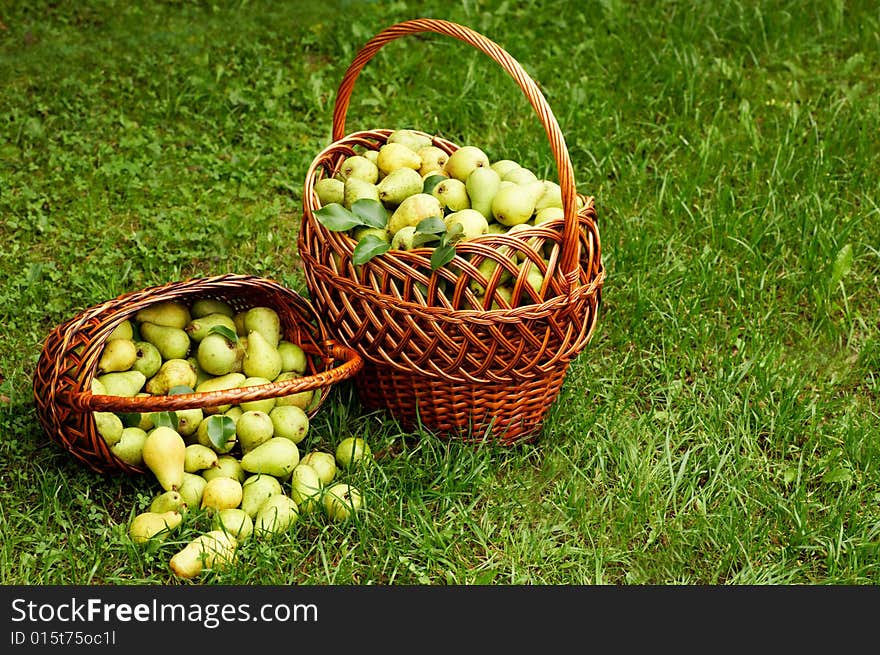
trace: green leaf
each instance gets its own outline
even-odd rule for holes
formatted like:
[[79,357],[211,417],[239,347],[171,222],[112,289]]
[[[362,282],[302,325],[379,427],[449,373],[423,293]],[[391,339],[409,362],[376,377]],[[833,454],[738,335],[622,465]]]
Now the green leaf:
[[434,249],[430,261],[432,270],[436,270],[448,263],[455,257],[456,252],[454,246],[450,244],[444,244]]
[[413,248],[417,248],[429,243],[440,241],[440,236],[433,233],[415,232],[412,240]]
[[157,412],[153,414],[153,422],[156,427],[169,427],[176,430],[178,422],[177,421],[176,413],[172,411],[164,411],[162,412]]
[[436,186],[447,178],[442,175],[430,175],[424,180],[423,184],[423,188],[422,192],[427,194],[431,194],[433,190]]
[[194,393],[194,388],[184,385],[177,385],[172,387],[168,391],[168,395],[183,394]]
[[376,256],[387,252],[390,248],[390,243],[380,238],[373,234],[367,234],[359,241],[353,251],[352,257],[352,261],[356,266],[364,263]]
[[416,227],[416,233],[437,234],[443,234],[446,230],[446,223],[439,217],[428,217],[419,222]]
[[332,231],[342,232],[364,224],[360,218],[350,211],[338,203],[329,203],[314,213],[315,216],[323,226]]
[[236,434],[236,430],[235,421],[229,416],[219,414],[215,414],[206,418],[207,424],[207,435],[211,443],[219,450],[224,450],[228,444],[229,440]]
[[382,203],[372,199],[366,198],[362,198],[355,201],[352,205],[352,211],[356,216],[362,220],[364,225],[377,228],[386,228],[388,222],[389,216],[388,212]]
[[122,422],[124,427],[138,426],[141,418],[141,414],[136,412],[131,413],[120,413],[119,416]]
[[238,343],[239,339],[238,334],[227,326],[223,325],[215,325],[209,329],[208,334],[215,333],[220,334],[232,343]]
[[837,254],[832,267],[832,274],[829,288],[834,289],[847,274],[851,271],[853,260],[853,250],[851,244],[845,244]]

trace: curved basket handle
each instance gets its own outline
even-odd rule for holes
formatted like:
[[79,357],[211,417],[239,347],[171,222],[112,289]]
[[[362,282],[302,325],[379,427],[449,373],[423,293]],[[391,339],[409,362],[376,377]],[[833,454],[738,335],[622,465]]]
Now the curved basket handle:
[[333,358],[344,363],[331,369],[308,376],[262,385],[207,392],[145,397],[127,397],[93,394],[89,391],[62,395],[73,408],[80,410],[124,412],[163,411],[172,411],[263,400],[331,386],[336,383],[352,377],[362,369],[364,363],[358,352],[350,347],[330,340],[325,345]]
[[532,105],[546,131],[557,168],[565,219],[559,265],[565,280],[564,286],[569,297],[580,281],[578,273],[580,253],[580,244],[578,236],[577,201],[573,170],[565,141],[557,121],[540,89],[519,63],[496,43],[465,26],[439,19],[413,19],[390,26],[379,33],[366,43],[349,66],[338,89],[333,115],[333,140],[338,141],[346,136],[345,122],[351,94],[357,77],[365,65],[384,45],[403,36],[423,32],[431,32],[456,38],[478,49],[491,58],[513,77]]

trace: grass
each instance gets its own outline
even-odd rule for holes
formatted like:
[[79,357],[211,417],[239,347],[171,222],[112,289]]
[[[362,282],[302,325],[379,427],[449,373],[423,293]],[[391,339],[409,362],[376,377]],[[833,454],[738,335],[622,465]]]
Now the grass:
[[[88,306],[144,286],[229,271],[266,275],[304,292],[296,251],[302,180],[313,157],[329,140],[336,86],[360,46],[380,29],[405,18],[433,15],[465,23],[504,46],[541,85],[566,137],[580,191],[596,196],[607,279],[596,336],[573,364],[537,443],[512,449],[447,442],[423,431],[405,432],[388,415],[363,411],[350,387],[342,384],[311,425],[309,446],[329,446],[348,433],[361,433],[386,457],[355,477],[369,495],[364,520],[338,527],[306,516],[288,537],[243,549],[237,566],[199,579],[210,584],[875,584],[880,581],[880,137],[880,17],[873,2],[748,1],[717,3],[531,0],[446,3],[105,2],[12,2],[0,14],[0,325],[0,570],[3,584],[174,584],[166,560],[206,519],[197,515],[166,543],[135,548],[126,536],[126,522],[156,491],[148,477],[101,476],[84,469],[41,432],[31,397],[31,376],[48,330]],[[451,39],[412,37],[387,45],[358,78],[346,128],[410,126],[484,148],[493,159],[513,158],[543,175],[556,174],[543,130],[516,85],[484,56]]]

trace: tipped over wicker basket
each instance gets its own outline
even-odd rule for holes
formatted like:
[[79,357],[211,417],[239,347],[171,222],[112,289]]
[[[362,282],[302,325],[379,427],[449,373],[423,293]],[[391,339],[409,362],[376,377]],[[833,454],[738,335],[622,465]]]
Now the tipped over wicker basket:
[[[595,326],[604,274],[593,198],[578,194],[563,134],[537,85],[511,56],[495,43],[468,28],[443,20],[419,19],[392,25],[369,40],[352,61],[339,87],[333,117],[333,142],[315,157],[307,173],[303,193],[303,221],[298,243],[311,300],[335,338],[355,348],[364,357],[364,369],[354,378],[359,396],[366,407],[386,409],[406,426],[423,425],[441,434],[469,440],[491,439],[506,444],[535,439],[548,410],[558,396],[571,360],[587,346]],[[354,83],[362,68],[384,45],[402,36],[428,31],[461,40],[486,54],[514,78],[532,105],[546,131],[557,168],[565,217],[543,223],[519,235],[492,234],[456,244],[456,259],[436,271],[431,269],[429,247],[407,251],[391,250],[359,266],[351,262],[356,242],[345,233],[328,231],[314,216],[320,205],[314,183],[337,173],[344,159],[365,149],[379,149],[394,130],[380,129],[345,133],[345,119]],[[486,279],[477,268],[484,259],[492,259],[514,276],[512,301],[499,293],[499,275]],[[545,280],[537,292],[528,284],[524,260],[539,268]],[[460,147],[450,141],[420,132],[448,154]],[[485,295],[475,296],[470,287],[473,280],[485,289]]]
[[[304,391],[318,391],[320,396],[307,412],[311,418],[323,404],[332,385],[355,375],[364,363],[355,350],[330,339],[320,317],[303,297],[271,280],[247,275],[228,274],[180,281],[128,293],[89,308],[52,330],[45,340],[33,379],[33,393],[39,420],[48,436],[95,472],[145,473],[146,468],[129,465],[115,456],[97,430],[93,412],[137,413],[175,411],[283,397]],[[126,397],[92,394],[91,387],[105,342],[113,330],[141,309],[158,302],[177,300],[186,302],[198,298],[210,298],[228,302],[237,312],[256,306],[270,306],[280,315],[283,338],[300,345],[308,356],[306,373],[299,378],[268,384],[217,391],[160,396]]]

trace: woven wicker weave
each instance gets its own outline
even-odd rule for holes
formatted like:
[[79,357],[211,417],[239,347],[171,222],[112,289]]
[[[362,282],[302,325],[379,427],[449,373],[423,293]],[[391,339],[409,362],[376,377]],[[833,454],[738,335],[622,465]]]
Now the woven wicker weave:
[[[144,473],[146,469],[130,465],[117,458],[97,431],[92,411],[139,413],[183,410],[281,397],[310,390],[322,390],[319,400],[308,411],[313,417],[325,400],[332,385],[355,375],[362,367],[363,361],[356,351],[329,338],[323,323],[310,304],[298,294],[268,279],[251,276],[230,274],[175,282],[125,294],[90,308],[55,328],[46,338],[33,379],[33,392],[39,421],[49,437],[94,471],[104,473],[115,472]],[[115,328],[143,308],[157,302],[175,300],[187,302],[198,298],[211,298],[226,301],[238,312],[256,306],[270,306],[280,315],[283,338],[300,345],[307,354],[308,369],[303,377],[264,385],[209,392],[145,397],[125,397],[91,394],[91,386],[106,339]]]
[[[594,200],[576,192],[571,162],[559,126],[538,87],[515,60],[495,43],[464,26],[440,20],[418,19],[391,26],[368,41],[349,66],[338,89],[333,118],[333,142],[315,157],[306,175],[303,198],[303,221],[298,243],[312,303],[335,338],[357,349],[366,362],[355,380],[359,396],[366,407],[387,409],[406,426],[421,424],[447,436],[471,440],[493,439],[507,445],[536,438],[545,414],[560,392],[570,361],[586,347],[594,330],[604,276]],[[378,149],[387,141],[391,128],[346,133],[345,120],[351,94],[360,69],[386,44],[402,36],[428,31],[461,40],[485,53],[513,77],[531,103],[546,131],[558,171],[564,218],[543,223],[522,234],[487,235],[457,244],[455,260],[434,272],[430,267],[431,249],[392,250],[357,267],[350,262],[356,242],[345,233],[329,231],[316,220],[315,212],[321,206],[313,186],[319,179],[335,175],[345,158],[365,148]],[[498,274],[487,280],[476,268],[489,257],[514,276],[513,299],[509,304],[497,291]],[[524,258],[544,273],[544,284],[536,294],[527,283]],[[425,135],[448,154],[459,146],[437,136]],[[485,287],[485,296],[475,296],[469,288],[473,280]]]

